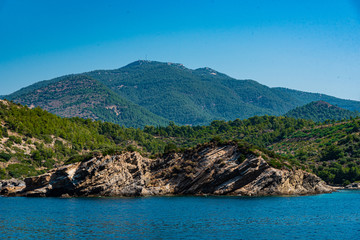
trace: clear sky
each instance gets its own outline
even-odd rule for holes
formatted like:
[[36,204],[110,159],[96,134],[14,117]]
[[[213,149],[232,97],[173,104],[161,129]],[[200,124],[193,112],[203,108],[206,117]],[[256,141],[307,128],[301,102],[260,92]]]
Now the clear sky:
[[271,87],[281,86],[306,91],[325,93],[342,98],[360,100],[360,0],[240,0],[228,1],[224,0],[158,1],[120,0],[116,1],[44,0],[0,0],[0,94],[7,94],[38,81],[48,79],[67,74],[99,69],[114,69],[140,59],[182,63],[189,68],[210,67],[238,79],[252,79]]

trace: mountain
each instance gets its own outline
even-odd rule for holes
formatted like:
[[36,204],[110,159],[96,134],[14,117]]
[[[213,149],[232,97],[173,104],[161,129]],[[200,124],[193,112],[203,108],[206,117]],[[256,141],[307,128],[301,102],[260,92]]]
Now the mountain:
[[244,119],[256,115],[281,115],[296,107],[322,98],[326,99],[331,103],[360,110],[360,102],[340,99],[321,94],[303,93],[308,97],[304,99],[299,92],[276,88],[270,88],[252,80],[237,80],[210,68],[202,68],[194,70],[186,68],[181,64],[167,63],[148,61],[137,61],[117,70],[93,71],[85,74],[99,80],[120,95],[147,109],[156,114],[181,124],[208,124],[213,120],[232,120],[237,118]]
[[38,106],[48,111],[63,117],[75,117],[88,118],[96,120],[108,121],[126,126],[138,127],[142,127],[148,124],[155,125],[166,125],[168,121],[125,99],[115,93],[100,82],[85,75],[69,75],[54,80],[41,82],[24,89],[19,90],[7,98],[32,108]]
[[360,116],[360,112],[354,112],[335,106],[323,101],[316,101],[294,109],[285,114],[285,116],[300,119],[305,119],[312,120],[316,122],[322,122],[326,120],[339,120],[348,119],[352,117]]
[[[154,115],[147,114],[147,118],[137,117],[144,120],[138,123],[135,122],[133,126],[150,125],[155,123],[162,124],[167,119],[183,125],[205,125],[214,120],[232,120],[238,118],[243,119],[258,115],[282,115],[295,108],[314,101],[323,100],[335,105],[351,110],[360,110],[360,102],[340,99],[326,95],[309,93],[281,88],[270,88],[252,80],[237,80],[210,68],[188,69],[181,64],[139,60],[119,69],[111,70],[99,70],[80,74],[98,81],[99,85],[106,88],[123,101],[128,101],[149,111]],[[6,96],[7,99],[31,105],[33,98],[26,95],[32,95],[39,89],[43,89],[67,78],[65,75],[59,78],[37,83]],[[98,111],[91,111],[92,118],[120,123],[114,116],[110,117],[99,114],[100,108],[104,108],[104,105],[99,105]],[[48,94],[42,91],[38,93],[37,106],[47,106]],[[61,109],[56,111],[51,108],[46,108],[52,112],[64,116],[78,116]],[[82,109],[81,98],[78,102],[78,110]],[[133,121],[129,120],[126,126],[131,126]],[[149,118],[157,120],[148,121]],[[84,108],[84,112],[90,111]],[[157,119],[155,115],[162,117]]]
[[293,99],[289,96],[285,94],[279,95],[274,93],[270,88],[251,80],[237,80],[209,68],[202,68],[194,70],[189,69],[180,64],[166,63],[147,61],[137,61],[122,68],[111,71],[94,71],[85,74],[99,80],[120,95],[126,98],[158,115],[179,123],[195,125],[207,124],[216,119],[222,119],[226,120],[238,118],[246,118],[251,116],[268,114],[270,115],[279,114],[293,108]]

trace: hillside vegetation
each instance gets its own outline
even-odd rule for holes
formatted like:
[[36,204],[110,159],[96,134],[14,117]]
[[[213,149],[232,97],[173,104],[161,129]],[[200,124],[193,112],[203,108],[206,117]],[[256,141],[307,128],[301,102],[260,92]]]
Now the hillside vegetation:
[[327,120],[337,120],[350,119],[351,117],[355,117],[360,116],[360,113],[358,112],[351,111],[335,106],[323,101],[315,101],[317,102],[312,102],[304,106],[298,107],[292,110],[285,114],[285,116],[294,118],[299,119],[305,119],[312,120],[318,122],[323,122]]
[[164,117],[178,123],[196,125],[209,124],[212,120],[219,119],[224,119],[247,118],[255,115],[276,114],[280,111],[284,112],[293,107],[287,96],[272,94],[271,89],[254,81],[247,80],[243,81],[236,80],[209,68],[204,68],[195,70],[187,69],[182,64],[162,63],[158,62],[138,61],[116,70],[110,71],[94,71],[85,74],[97,79],[109,87],[115,92],[124,97],[160,116]]
[[296,160],[304,164],[316,174],[328,183],[335,184],[347,184],[360,180],[360,118],[350,120],[323,124],[310,128],[304,128],[291,133],[281,141],[269,145],[268,149],[273,150],[278,153]]
[[[346,109],[360,111],[360,102],[340,99],[322,94],[309,93],[281,88],[270,88],[252,80],[238,80],[209,68],[189,69],[180,64],[149,61],[137,61],[119,69],[111,70],[99,70],[75,75],[65,76],[55,79],[36,83],[7,96],[5,98],[30,106],[39,106],[60,116],[73,117],[78,116],[117,123],[129,127],[142,127],[146,125],[160,125],[164,126],[168,124],[167,120],[184,125],[208,125],[214,120],[222,120],[245,119],[257,115],[282,115],[295,108],[314,101],[322,100]],[[76,83],[71,79],[77,79],[84,82],[83,85]],[[91,88],[84,83],[91,82]],[[60,87],[66,83],[67,89]],[[69,84],[72,80],[74,84]]]

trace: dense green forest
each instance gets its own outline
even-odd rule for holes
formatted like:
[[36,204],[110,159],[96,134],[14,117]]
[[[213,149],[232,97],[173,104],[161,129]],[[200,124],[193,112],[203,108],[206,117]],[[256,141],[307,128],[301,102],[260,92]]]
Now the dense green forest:
[[299,119],[305,119],[312,120],[318,122],[323,122],[330,119],[335,120],[350,119],[351,117],[355,117],[360,116],[360,113],[356,111],[351,111],[335,106],[323,101],[316,101],[300,107],[298,107],[288,112],[285,116],[294,118]]
[[146,126],[142,129],[136,128],[127,128],[111,123],[79,118],[61,118],[39,108],[30,109],[17,104],[5,101],[0,101],[0,118],[1,122],[0,135],[0,178],[19,177],[35,175],[62,164],[76,162],[98,154],[112,154],[123,151],[138,151],[145,156],[154,157],[174,151],[183,151],[196,145],[214,141],[220,143],[231,141],[235,141],[246,151],[256,152],[256,149],[266,154],[262,157],[270,159],[272,166],[301,168],[314,173],[318,175],[328,183],[341,185],[360,180],[360,117],[340,121],[328,120],[322,123],[317,123],[313,121],[287,117],[265,116],[257,116],[242,120],[227,121],[219,120],[211,122],[209,126],[179,126],[172,122],[167,126]]
[[282,115],[294,108],[315,101],[322,100],[346,109],[360,111],[360,102],[340,99],[322,94],[309,93],[281,88],[270,88],[252,80],[238,80],[209,68],[189,69],[180,64],[149,61],[137,61],[118,69],[112,70],[98,70],[85,73],[65,76],[54,79],[33,84],[5,97],[5,98],[29,106],[39,106],[62,117],[82,117],[111,122],[130,127],[142,127],[146,125],[168,125],[168,120],[183,125],[208,125],[214,120],[222,120],[245,119],[257,115]]
[[316,125],[313,121],[309,121],[300,119],[297,120],[292,118],[269,116],[257,116],[243,120],[237,119],[233,121],[227,121],[219,120],[213,121],[209,126],[177,126],[172,122],[166,127],[162,127],[146,126],[143,131],[152,135],[161,137],[166,141],[171,141],[182,147],[188,147],[193,146],[199,143],[203,143],[209,141],[215,137],[224,140],[243,140],[250,143],[264,148],[276,141],[280,141],[290,134],[305,127],[312,127]]

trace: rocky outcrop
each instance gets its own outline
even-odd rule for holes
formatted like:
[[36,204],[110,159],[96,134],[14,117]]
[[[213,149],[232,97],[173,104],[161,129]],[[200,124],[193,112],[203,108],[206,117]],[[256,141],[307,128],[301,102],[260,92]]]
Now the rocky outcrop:
[[3,195],[7,195],[9,196],[14,195],[18,192],[23,190],[25,187],[25,182],[17,179],[10,179],[8,180],[1,180],[0,183],[0,194]]
[[350,184],[345,186],[344,189],[355,190],[359,190],[360,188],[360,183],[352,183]]
[[242,152],[234,145],[228,145],[220,147],[215,147],[205,146],[201,149],[196,150],[180,156],[175,154],[166,159],[168,166],[157,171],[157,179],[164,179],[163,183],[167,183],[173,194],[201,194],[254,196],[277,195],[298,195],[324,193],[333,191],[333,189],[325,184],[321,179],[314,175],[301,170],[281,170],[271,167],[263,158],[252,155],[248,155],[244,157]]
[[88,161],[69,165],[58,168],[39,176],[25,179],[26,187],[21,194],[27,196],[117,196],[135,196],[146,195],[146,187],[151,177],[149,169],[150,164],[150,160],[142,157],[139,153],[130,153],[128,152],[121,155],[101,157],[94,158]]
[[333,189],[325,184],[321,179],[314,175],[300,170],[282,170],[273,168],[261,157],[249,154],[245,156],[234,143],[219,147],[215,144],[209,144],[187,152],[169,154],[165,158],[151,159],[146,158],[135,152],[127,152],[120,155],[103,157],[99,156],[87,161],[61,167],[39,176],[25,179],[26,187],[16,195],[25,196],[135,196],[158,195],[231,195],[256,196],[265,195],[298,195],[331,192]]

